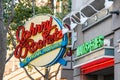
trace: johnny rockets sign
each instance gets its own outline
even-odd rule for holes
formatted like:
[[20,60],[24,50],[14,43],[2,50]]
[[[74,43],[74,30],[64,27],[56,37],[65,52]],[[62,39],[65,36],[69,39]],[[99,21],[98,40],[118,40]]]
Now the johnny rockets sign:
[[43,15],[44,16],[36,16],[31,19],[32,20],[27,21],[25,25],[23,26],[18,27],[17,31],[16,32],[16,38],[18,42],[18,44],[14,52],[14,56],[17,58],[19,58],[23,60],[20,62],[20,66],[23,67],[29,64],[29,63],[36,66],[50,66],[54,64],[59,62],[60,63],[63,65],[66,65],[66,61],[63,58],[63,56],[66,50],[66,46],[68,42],[67,35],[62,33],[62,28],[63,26],[61,22],[57,19],[51,16],[47,16]]

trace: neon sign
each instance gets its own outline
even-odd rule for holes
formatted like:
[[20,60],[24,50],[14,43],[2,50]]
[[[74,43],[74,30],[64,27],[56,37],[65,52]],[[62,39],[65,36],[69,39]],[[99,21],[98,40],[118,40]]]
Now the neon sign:
[[[66,64],[65,60],[62,59],[63,54],[64,55],[66,48],[67,42],[67,34],[62,35],[62,27],[63,27],[61,22],[57,19],[53,17],[49,16],[36,16],[36,17],[32,19],[28,22],[27,22],[25,26],[21,26],[17,29],[16,34],[16,38],[18,42],[18,44],[14,52],[14,56],[17,58],[25,59],[20,62],[20,66],[23,67],[30,63],[34,65],[34,63],[39,62],[39,63],[41,62],[41,65],[36,64],[38,65],[36,66],[49,66],[54,64],[58,62],[59,62],[64,65]],[[44,58],[49,57],[50,54],[51,59],[48,59],[48,61],[43,62],[40,61]],[[54,53],[49,53],[51,52],[56,52]],[[48,56],[46,55],[47,53],[48,55]],[[52,55],[54,56],[51,56]],[[52,59],[53,58],[55,59]]]
[[90,41],[83,44],[77,47],[77,56],[81,56],[88,53],[89,52],[94,50],[103,46],[104,42],[104,36],[99,36],[95,38]]

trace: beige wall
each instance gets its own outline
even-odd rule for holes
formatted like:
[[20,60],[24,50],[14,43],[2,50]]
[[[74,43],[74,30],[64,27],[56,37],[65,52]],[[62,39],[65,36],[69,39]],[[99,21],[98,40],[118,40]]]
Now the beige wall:
[[[10,67],[6,66],[6,69],[3,80],[31,80],[26,74],[24,70],[22,69],[24,68],[17,68],[13,71],[8,70],[11,69]],[[30,68],[26,67],[28,72],[31,76],[32,77],[36,80],[44,80],[44,78],[40,75],[41,74],[37,72],[34,68]],[[52,75],[56,74],[56,72],[58,69],[59,64],[56,64],[50,68],[50,75]],[[61,68],[57,76],[57,77],[52,78],[51,80],[60,80],[61,76]],[[39,69],[38,67],[39,71],[43,73],[44,74],[45,72],[45,68],[43,68],[39,67]],[[10,61],[10,63],[8,62],[9,65],[12,65]]]

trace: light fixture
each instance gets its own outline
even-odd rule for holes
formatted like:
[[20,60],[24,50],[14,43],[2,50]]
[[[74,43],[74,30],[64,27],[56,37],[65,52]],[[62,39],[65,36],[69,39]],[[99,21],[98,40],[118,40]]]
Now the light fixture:
[[62,21],[63,25],[62,30],[62,34],[64,34],[68,33],[70,29],[69,30],[69,26],[65,23],[64,24],[64,20]]
[[118,10],[114,11],[109,11],[110,14],[114,14],[119,15],[120,13],[120,11]]
[[63,29],[62,27],[62,33],[64,34],[68,32],[69,30],[69,29],[64,27]]
[[70,15],[70,29],[72,30],[78,25],[75,23],[73,23],[72,18]]
[[75,23],[71,22],[70,27],[71,27],[71,31],[72,30],[78,25]]
[[105,9],[109,9],[112,5],[113,4],[113,0],[105,0],[104,7],[105,5]]
[[84,24],[87,20],[88,19],[81,11],[80,14],[80,20],[81,24]]
[[89,18],[81,16],[80,20],[82,25],[83,24],[87,21],[87,19]]
[[[77,26],[77,23],[74,23],[73,21],[76,21],[72,18],[71,13],[69,14],[67,16],[63,18],[62,23],[64,23],[64,22],[67,18],[69,18],[70,22],[68,31],[73,30]],[[65,33],[67,31],[67,29],[63,28],[63,33]],[[65,25],[65,26],[67,26]],[[72,20],[73,20],[73,21]]]
[[78,24],[80,24],[80,18],[74,14],[72,16],[74,17],[71,17],[74,22]]
[[[64,34],[68,32],[69,32],[70,29],[69,28],[67,24],[63,22],[69,17],[67,16],[63,18],[62,21],[63,25],[62,30],[62,34]],[[67,26],[66,27],[66,25],[67,25]]]
[[[74,14],[73,15],[76,19],[79,19],[80,22],[76,21],[73,17],[70,17],[70,20],[71,20],[71,25],[75,25],[75,26],[72,26],[74,28],[77,24],[84,24],[87,20],[89,18],[84,15],[82,12],[78,12],[79,13],[80,17],[77,16]],[[72,19],[75,23],[72,22]],[[76,23],[78,23],[76,24]]]

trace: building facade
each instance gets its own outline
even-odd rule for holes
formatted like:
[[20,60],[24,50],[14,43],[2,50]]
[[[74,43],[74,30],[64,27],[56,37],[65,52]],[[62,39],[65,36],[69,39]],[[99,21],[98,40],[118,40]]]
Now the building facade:
[[[119,18],[120,20],[119,12],[120,2],[119,0],[115,0],[109,3],[111,0],[83,0],[85,1],[75,0],[77,1],[72,0],[72,10],[64,19],[64,21],[65,23],[70,25],[74,23],[78,25],[72,30],[78,34],[76,35],[77,39],[75,43],[74,42],[74,47],[73,49],[74,53],[73,57],[74,63],[73,68],[74,70],[73,75],[74,79],[72,80],[120,80],[120,72],[119,74],[120,68],[120,57],[119,59],[120,53],[119,49],[120,45],[120,26]],[[109,5],[113,4],[112,5],[112,6]],[[118,10],[118,15],[117,13]]]

